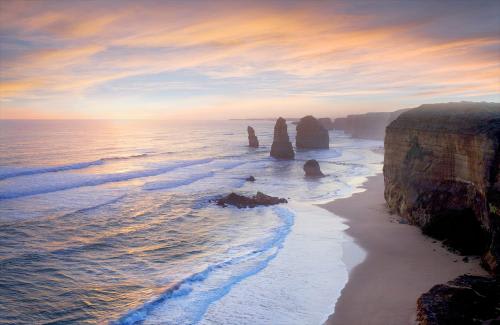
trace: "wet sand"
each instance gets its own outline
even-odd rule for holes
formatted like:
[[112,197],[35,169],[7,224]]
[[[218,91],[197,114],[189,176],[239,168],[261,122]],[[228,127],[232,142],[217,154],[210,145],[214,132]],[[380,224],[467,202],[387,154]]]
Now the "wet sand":
[[[354,238],[355,242],[364,249],[367,255],[363,262],[354,267],[349,274],[349,280],[336,305],[334,313],[327,320],[326,325],[357,325],[378,324],[389,325],[414,324],[416,312],[416,301],[419,296],[436,284],[445,282],[465,273],[486,274],[480,267],[478,258],[470,258],[468,263],[462,261],[463,257],[452,253],[441,245],[441,243],[422,234],[419,228],[400,222],[399,217],[388,213],[383,196],[384,187],[382,174],[368,179],[364,186],[365,192],[354,194],[351,198],[340,199],[321,206],[344,219],[349,227],[347,233]],[[353,263],[349,257],[350,250],[346,248],[344,259],[346,264]]]

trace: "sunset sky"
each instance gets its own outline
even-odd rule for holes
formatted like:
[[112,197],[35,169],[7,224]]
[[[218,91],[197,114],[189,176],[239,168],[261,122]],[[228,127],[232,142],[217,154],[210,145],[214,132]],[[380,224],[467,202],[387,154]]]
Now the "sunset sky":
[[457,101],[500,101],[500,1],[369,1],[218,1],[14,1],[0,0],[0,118],[106,118],[203,119],[236,118],[315,115],[332,117],[368,111],[390,111],[426,103]]

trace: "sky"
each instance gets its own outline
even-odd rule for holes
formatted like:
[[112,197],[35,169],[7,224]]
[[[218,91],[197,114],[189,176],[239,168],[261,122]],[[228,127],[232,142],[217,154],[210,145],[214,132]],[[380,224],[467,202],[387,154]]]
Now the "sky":
[[299,117],[307,114],[335,117],[371,111],[391,111],[427,103],[458,101],[500,101],[500,1],[365,0],[361,1],[250,1],[28,1],[0,0],[0,119],[202,119]]

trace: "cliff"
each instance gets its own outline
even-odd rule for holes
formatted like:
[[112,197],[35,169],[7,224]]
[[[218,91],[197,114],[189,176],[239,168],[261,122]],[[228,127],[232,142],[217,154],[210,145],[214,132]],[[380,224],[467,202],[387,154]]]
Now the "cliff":
[[411,223],[420,226],[426,234],[441,239],[464,254],[479,254],[483,256],[484,265],[493,273],[497,272],[500,259],[500,157],[499,149],[500,137],[500,104],[490,103],[474,103],[462,102],[445,104],[423,105],[405,112],[387,126],[385,140],[384,174],[385,190],[385,198],[390,209],[405,218]]
[[353,115],[349,115],[346,117],[340,118],[336,118],[333,123],[333,128],[337,130],[341,130],[355,138],[373,139],[382,140],[384,139],[385,131],[386,126],[395,119],[403,112],[407,109],[403,109],[392,112],[374,112],[363,114]]

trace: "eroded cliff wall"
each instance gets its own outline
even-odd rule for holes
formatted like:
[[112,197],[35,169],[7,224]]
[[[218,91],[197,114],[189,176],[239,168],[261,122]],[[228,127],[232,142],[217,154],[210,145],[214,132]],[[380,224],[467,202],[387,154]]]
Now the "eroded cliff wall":
[[499,152],[500,134],[500,104],[490,103],[460,103],[426,105],[404,112],[386,127],[384,164],[385,198],[390,209],[407,219],[411,223],[421,226],[424,232],[445,242],[465,254],[482,254],[486,266],[494,272],[498,270],[500,255],[499,241],[500,237],[500,156]]
[[382,140],[384,139],[385,130],[386,126],[400,115],[404,110],[400,110],[393,112],[372,112],[364,114],[350,115],[340,118],[336,118],[333,123],[333,129],[342,130],[355,138],[373,139]]

